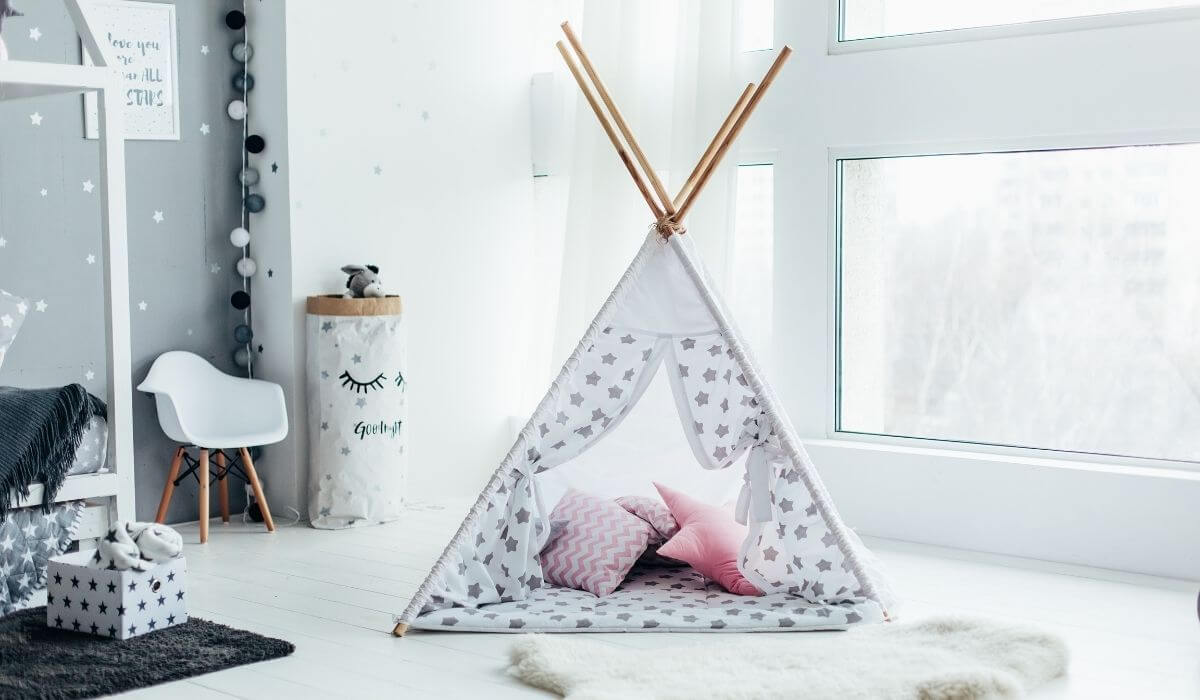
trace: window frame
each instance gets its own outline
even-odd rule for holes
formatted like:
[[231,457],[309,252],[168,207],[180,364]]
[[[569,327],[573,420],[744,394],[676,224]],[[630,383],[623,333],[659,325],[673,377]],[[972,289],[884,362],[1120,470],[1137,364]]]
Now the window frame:
[[1200,473],[1200,461],[1135,456],[933,438],[927,438],[843,430],[838,427],[840,397],[842,228],[841,213],[841,162],[846,160],[1091,149],[1195,144],[1200,142],[1200,128],[1102,134],[1080,133],[1067,136],[1016,138],[838,147],[827,148],[828,196],[827,234],[829,258],[827,262],[828,299],[826,416],[825,439],[850,446],[856,444],[939,452],[950,458],[975,459],[983,455],[1020,460],[1050,460],[1057,464],[1081,466],[1127,466]]
[[1189,7],[1174,7],[1116,12],[1014,23],[932,31],[856,39],[845,39],[842,35],[845,0],[826,0],[829,4],[829,20],[827,54],[833,55],[968,42],[984,41],[1014,37],[1031,36],[1136,25],[1200,19],[1200,4]]

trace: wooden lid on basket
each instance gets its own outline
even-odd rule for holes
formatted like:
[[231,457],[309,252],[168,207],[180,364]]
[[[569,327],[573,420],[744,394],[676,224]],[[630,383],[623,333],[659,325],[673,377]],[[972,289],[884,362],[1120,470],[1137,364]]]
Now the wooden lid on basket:
[[390,295],[380,298],[347,298],[340,295],[317,295],[307,297],[306,309],[308,314],[336,316],[367,316],[400,315],[402,311],[402,301],[398,295]]

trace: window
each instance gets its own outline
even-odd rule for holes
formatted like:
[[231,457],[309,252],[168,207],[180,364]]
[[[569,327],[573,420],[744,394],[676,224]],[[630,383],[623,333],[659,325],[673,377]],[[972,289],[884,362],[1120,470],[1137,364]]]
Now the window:
[[841,0],[839,39],[843,41],[969,28],[1015,24],[1065,18],[1180,7],[1197,5],[1197,0],[914,0]]
[[741,0],[740,7],[740,49],[744,52],[752,51],[769,50],[774,47],[774,0]]
[[730,304],[739,326],[757,355],[764,361],[770,346],[773,317],[774,203],[774,168],[772,164],[748,164],[737,167],[734,218]]
[[837,364],[836,429],[840,431],[1200,462],[1200,200],[1194,189],[1200,178],[1200,144],[842,160],[838,162]]

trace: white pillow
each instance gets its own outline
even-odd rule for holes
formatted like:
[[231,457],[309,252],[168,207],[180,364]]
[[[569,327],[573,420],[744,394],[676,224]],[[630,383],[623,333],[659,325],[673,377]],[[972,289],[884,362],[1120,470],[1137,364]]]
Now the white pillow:
[[28,307],[27,300],[15,296],[3,290],[0,290],[0,366],[2,366],[8,350],[16,336],[25,318]]

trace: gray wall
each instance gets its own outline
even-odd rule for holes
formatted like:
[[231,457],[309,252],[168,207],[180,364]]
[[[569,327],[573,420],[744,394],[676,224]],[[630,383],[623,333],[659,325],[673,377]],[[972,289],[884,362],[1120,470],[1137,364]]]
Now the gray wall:
[[[233,0],[189,0],[177,3],[181,141],[130,141],[127,148],[133,382],[138,384],[157,355],[172,348],[190,350],[210,359],[219,368],[233,373],[231,332],[238,316],[227,300],[241,284],[233,266],[240,253],[228,243],[228,232],[239,223],[240,122],[229,120],[224,111],[234,92],[229,82],[236,69],[228,51],[237,36],[223,25],[224,13],[242,4]],[[0,250],[0,288],[48,305],[43,313],[31,310],[0,372],[0,384],[33,387],[78,382],[103,397],[105,357],[103,330],[99,189],[88,195],[81,186],[85,180],[98,181],[98,146],[82,138],[81,98],[69,96],[0,103],[0,234],[7,242]],[[7,20],[3,31],[12,59],[79,63],[79,43],[65,9],[56,0],[13,1],[26,16]],[[138,394],[133,405],[138,518],[153,518],[173,447],[158,428],[151,397]],[[197,518],[196,483],[190,482],[177,489],[168,518],[171,523]],[[231,492],[234,508],[239,512],[245,503],[241,488]],[[265,480],[271,481],[269,456],[259,470]],[[32,126],[29,115],[36,111],[44,117],[41,126]],[[38,42],[28,38],[33,26],[42,32]],[[157,209],[166,217],[160,225],[151,218]],[[201,134],[201,123],[210,125],[210,134]]]

